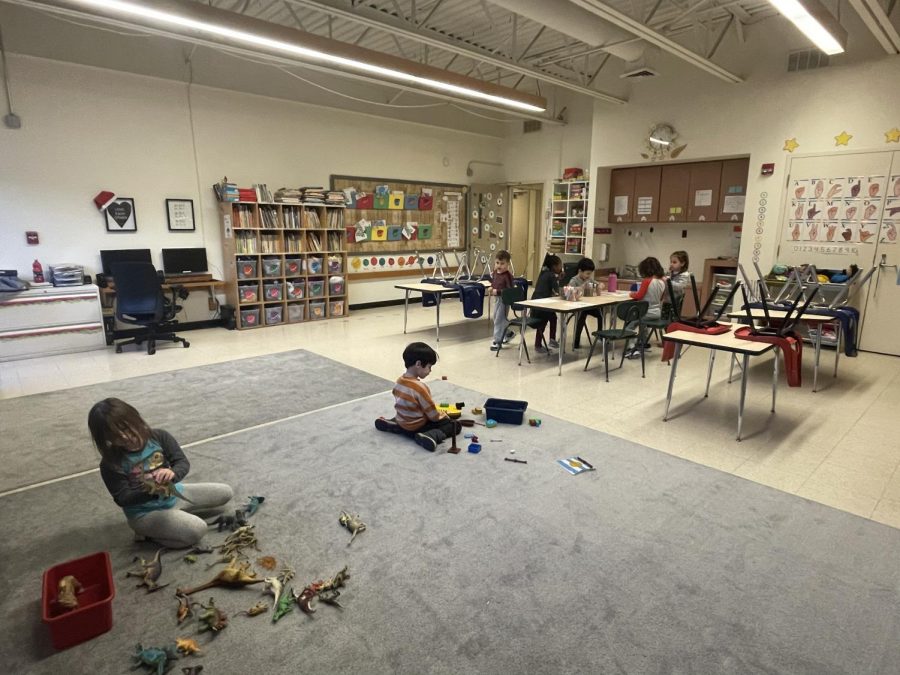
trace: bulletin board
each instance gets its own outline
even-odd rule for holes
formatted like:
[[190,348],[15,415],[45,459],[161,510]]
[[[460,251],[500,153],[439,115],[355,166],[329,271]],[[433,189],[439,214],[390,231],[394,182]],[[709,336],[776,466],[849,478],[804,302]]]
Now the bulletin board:
[[332,175],[330,181],[331,189],[344,191],[347,199],[344,219],[348,256],[348,274],[370,277],[389,277],[421,271],[416,251],[425,267],[433,264],[435,252],[444,250],[453,261],[452,252],[465,250],[467,245],[465,222],[468,186],[401,179]]

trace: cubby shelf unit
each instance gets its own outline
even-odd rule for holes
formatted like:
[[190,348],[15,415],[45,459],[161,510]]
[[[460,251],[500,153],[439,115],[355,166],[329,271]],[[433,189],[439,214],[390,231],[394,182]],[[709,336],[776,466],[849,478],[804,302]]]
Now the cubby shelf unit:
[[582,256],[585,250],[589,181],[582,180],[578,181],[554,181],[551,208],[550,227],[548,241],[548,251],[556,254],[565,255]]

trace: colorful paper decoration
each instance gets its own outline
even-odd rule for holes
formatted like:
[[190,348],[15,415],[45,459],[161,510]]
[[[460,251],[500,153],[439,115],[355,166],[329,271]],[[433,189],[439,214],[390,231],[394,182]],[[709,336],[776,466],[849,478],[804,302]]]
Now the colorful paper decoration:
[[407,210],[417,210],[419,207],[419,194],[406,194],[404,202],[404,208]]
[[404,207],[404,191],[392,191],[390,195],[389,209],[394,210],[402,210]]
[[900,129],[895,127],[885,132],[886,143],[900,143]]
[[834,137],[835,141],[835,146],[848,146],[849,142],[853,138],[853,134],[849,134],[845,131],[842,131],[840,134]]
[[400,226],[389,226],[387,230],[387,241],[398,241],[402,238],[402,234],[403,228]]
[[793,153],[799,145],[795,137],[794,138],[786,139],[784,143],[783,150],[788,152]]
[[428,224],[420,224],[417,229],[418,240],[427,240],[432,238],[432,225]]

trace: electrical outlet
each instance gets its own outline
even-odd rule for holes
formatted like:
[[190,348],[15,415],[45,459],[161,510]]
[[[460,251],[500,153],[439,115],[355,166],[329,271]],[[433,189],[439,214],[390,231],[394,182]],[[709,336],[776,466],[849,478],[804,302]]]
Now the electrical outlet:
[[211,311],[215,311],[217,308],[217,303],[215,299],[211,297],[209,298],[208,299],[208,309]]

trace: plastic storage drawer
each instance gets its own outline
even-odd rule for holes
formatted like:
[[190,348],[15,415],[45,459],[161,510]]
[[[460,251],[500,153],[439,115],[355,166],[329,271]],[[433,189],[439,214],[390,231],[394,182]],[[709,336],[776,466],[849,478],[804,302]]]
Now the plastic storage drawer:
[[324,295],[325,282],[321,279],[313,280],[312,279],[308,281],[308,293],[310,298],[317,297],[323,297]]
[[263,258],[262,262],[263,268],[263,276],[269,278],[281,276],[282,264],[281,258]]
[[286,282],[285,286],[286,292],[286,298],[289,300],[302,300],[305,296],[305,281],[294,280]]
[[344,278],[341,276],[333,276],[329,278],[329,295],[344,295]]
[[250,284],[238,284],[238,295],[240,303],[251,303],[258,302],[259,298],[259,287],[257,283]]
[[338,317],[344,315],[344,300],[339,300],[337,301],[331,301],[329,304],[329,317]]
[[296,258],[286,258],[284,263],[285,276],[303,275],[303,268],[302,259]]
[[515,424],[518,425],[522,424],[524,419],[524,414],[528,406],[526,401],[489,398],[484,405],[486,419],[492,419],[499,423]]
[[259,308],[254,309],[243,309],[240,311],[241,317],[241,327],[255,327],[259,325]]
[[293,323],[298,322],[302,322],[306,320],[306,307],[305,303],[287,304],[287,314],[289,322]]
[[263,284],[264,298],[265,301],[280,301],[283,297],[283,292],[282,285],[279,281],[278,283],[267,283]]
[[319,302],[309,302],[309,318],[312,320],[322,319],[326,318],[326,304],[323,300]]
[[328,274],[340,274],[343,270],[343,260],[341,256],[329,256],[328,261]]
[[280,306],[265,307],[264,313],[266,325],[275,325],[283,322],[283,308]]
[[237,276],[240,279],[245,279],[256,278],[258,275],[258,261],[256,258],[244,259],[238,258],[236,262]]
[[307,269],[309,274],[322,274],[324,262],[322,257],[311,257],[307,259]]

